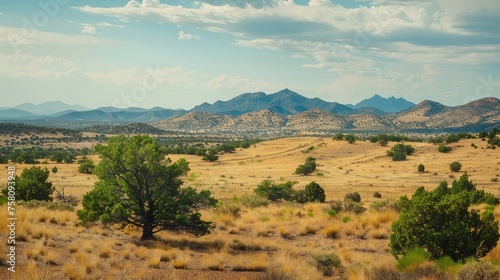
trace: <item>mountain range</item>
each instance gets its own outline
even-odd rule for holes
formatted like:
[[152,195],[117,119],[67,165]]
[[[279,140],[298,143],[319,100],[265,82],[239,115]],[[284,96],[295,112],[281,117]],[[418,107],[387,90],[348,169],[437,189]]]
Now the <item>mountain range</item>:
[[337,102],[329,102],[316,98],[308,98],[288,89],[271,94],[261,92],[245,93],[226,101],[218,101],[212,104],[204,103],[189,110],[176,110],[157,107],[151,109],[103,107],[90,109],[75,105],[68,105],[61,102],[50,102],[39,105],[25,104],[12,108],[0,108],[0,119],[25,121],[42,120],[46,122],[81,122],[132,123],[149,123],[157,128],[167,130],[252,131],[275,130],[307,131],[328,130],[371,130],[375,131],[394,130],[438,130],[442,129],[463,130],[471,130],[499,126],[500,122],[500,102],[496,97],[484,98],[464,105],[452,107],[428,100],[415,104],[402,98],[384,98],[377,94],[354,105],[344,105]]

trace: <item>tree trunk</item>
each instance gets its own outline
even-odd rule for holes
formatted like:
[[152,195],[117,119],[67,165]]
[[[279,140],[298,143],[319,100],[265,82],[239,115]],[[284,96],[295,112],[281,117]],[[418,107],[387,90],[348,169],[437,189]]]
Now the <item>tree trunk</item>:
[[153,239],[153,228],[152,223],[148,222],[146,222],[143,227],[143,233],[141,239],[144,240],[148,240]]

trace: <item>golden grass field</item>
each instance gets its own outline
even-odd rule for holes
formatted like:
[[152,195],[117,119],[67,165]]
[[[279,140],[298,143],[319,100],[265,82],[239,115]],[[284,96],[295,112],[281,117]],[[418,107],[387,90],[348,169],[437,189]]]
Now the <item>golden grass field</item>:
[[[34,209],[21,206],[17,208],[17,273],[9,273],[6,266],[0,267],[0,279],[256,279],[276,270],[294,275],[299,279],[338,279],[338,274],[328,277],[323,276],[312,263],[311,254],[334,252],[340,257],[344,268],[342,275],[348,279],[370,279],[368,271],[374,267],[394,267],[396,260],[390,255],[388,246],[392,222],[397,219],[398,213],[392,210],[370,210],[360,215],[342,212],[333,217],[328,214],[329,203],[308,204],[281,203],[252,209],[242,206],[238,216],[224,211],[204,211],[203,218],[214,222],[215,228],[211,234],[197,238],[176,233],[164,232],[157,234],[159,241],[139,241],[141,232],[131,227],[123,229],[95,227],[87,228],[79,226],[75,213],[68,211],[54,211],[43,208]],[[342,200],[346,193],[359,192],[366,209],[373,201],[396,200],[402,195],[411,195],[417,187],[435,188],[443,180],[450,182],[466,171],[479,188],[500,197],[500,163],[500,149],[486,149],[486,143],[478,139],[462,141],[448,145],[454,149],[447,154],[439,153],[437,145],[425,143],[410,143],[417,151],[404,162],[393,162],[385,152],[396,143],[391,143],[386,147],[367,142],[348,143],[327,138],[301,137],[261,142],[247,149],[238,150],[234,153],[221,155],[218,162],[203,162],[199,156],[171,155],[172,161],[184,157],[190,164],[191,170],[184,179],[184,185],[211,190],[215,197],[229,204],[234,197],[253,193],[253,189],[263,180],[284,181],[298,181],[295,187],[300,188],[314,180],[325,189],[327,201]],[[56,174],[51,173],[49,179],[58,190],[64,187],[66,195],[71,194],[79,198],[92,189],[96,176],[78,173],[78,164],[44,164],[50,170],[54,166],[59,167]],[[294,175],[295,168],[310,156],[316,157],[317,171],[309,176]],[[0,209],[0,239],[4,242],[8,233],[6,225],[7,209],[3,205]],[[7,165],[0,165],[0,186],[5,186],[7,181]],[[500,263],[500,245],[485,258]],[[451,172],[448,164],[454,161],[462,162],[462,172]],[[421,163],[425,165],[426,172],[418,173],[417,166]],[[20,174],[27,165],[16,165],[16,173]],[[8,247],[4,246],[0,259],[5,260]],[[374,192],[379,192],[383,198],[373,198]],[[500,211],[497,206],[496,217],[500,219]],[[347,215],[351,219],[346,222],[342,221]],[[474,142],[479,148],[470,147]],[[314,150],[305,153],[313,145]]]

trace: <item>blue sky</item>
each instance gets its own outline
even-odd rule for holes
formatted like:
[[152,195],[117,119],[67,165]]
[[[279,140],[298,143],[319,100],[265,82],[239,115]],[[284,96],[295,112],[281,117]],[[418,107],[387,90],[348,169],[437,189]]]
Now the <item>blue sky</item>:
[[457,105],[488,96],[500,97],[500,0],[459,1],[451,0],[359,0],[355,1],[339,0],[207,0],[203,1],[181,0],[105,0],[29,0],[25,1],[4,1],[0,6],[0,107],[14,106],[26,102],[39,103],[55,100],[96,108],[101,106],[182,108],[189,109],[200,103],[227,100],[242,93],[260,91],[272,93],[287,87],[305,96],[343,103],[355,103],[374,95],[402,97],[414,102],[430,99],[449,105]]

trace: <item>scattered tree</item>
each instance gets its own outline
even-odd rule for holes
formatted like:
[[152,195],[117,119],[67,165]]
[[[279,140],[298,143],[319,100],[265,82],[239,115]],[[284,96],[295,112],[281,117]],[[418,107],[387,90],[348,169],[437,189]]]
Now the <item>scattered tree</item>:
[[401,212],[398,220],[392,224],[392,233],[390,239],[391,253],[397,258],[406,255],[412,248],[419,247],[423,248],[430,253],[432,260],[447,256],[456,261],[464,261],[469,257],[480,258],[484,256],[495,247],[500,236],[498,224],[493,214],[489,211],[480,214],[478,210],[470,210],[469,190],[456,193],[450,192],[446,185],[442,184],[431,193],[422,187],[416,191],[411,199],[406,196],[402,196],[397,206],[401,207]]
[[93,161],[85,156],[83,157],[76,162],[79,164],[79,168],[78,169],[80,173],[92,174],[93,170],[95,169],[95,165]]
[[56,174],[58,171],[58,170],[57,166],[55,166],[51,169],[52,173]]
[[442,153],[447,153],[453,149],[449,146],[447,146],[443,144],[441,144],[440,146],[439,144],[438,151]]
[[201,215],[197,210],[203,207],[214,207],[217,201],[212,197],[210,192],[206,190],[198,192],[191,187],[181,188],[183,181],[178,178],[189,170],[186,160],[173,163],[169,159],[165,159],[166,149],[158,144],[154,139],[146,135],[138,135],[128,138],[123,135],[109,138],[107,147],[97,143],[95,149],[102,159],[94,171],[99,180],[95,185],[93,190],[84,195],[82,202],[83,208],[77,212],[78,218],[84,223],[90,223],[100,221],[106,224],[133,225],[143,229],[142,239],[152,239],[154,233],[165,230],[187,232],[198,236],[209,233],[212,223],[201,220]]
[[418,167],[418,172],[425,172],[425,166],[423,164],[419,164]]
[[[30,168],[24,169],[20,177],[15,175],[16,199],[26,201],[34,200],[51,201],[53,200],[52,195],[55,189],[52,184],[52,182],[48,182],[47,180],[49,176],[49,170],[46,168],[42,169],[41,167],[35,166]],[[2,189],[2,194],[7,197],[8,188]]]
[[345,140],[350,144],[351,144],[355,143],[356,139],[356,137],[354,135],[350,134],[346,135],[345,136]]
[[452,162],[449,167],[452,172],[458,172],[460,171],[462,167],[461,163],[460,163],[457,161],[453,162]]
[[402,161],[406,160],[406,156],[409,155],[413,154],[415,150],[411,145],[407,145],[400,143],[401,144],[397,144],[389,150],[387,151],[387,155],[391,157],[393,161]]
[[305,198],[306,202],[321,202],[321,203],[325,202],[325,194],[324,190],[320,185],[313,181],[309,183],[309,184],[305,186]]
[[316,170],[316,164],[315,160],[317,160],[313,157],[308,157],[303,165],[299,165],[296,169],[295,174],[308,175]]
[[204,155],[202,159],[205,161],[208,161],[213,162],[218,160],[219,158],[219,157],[216,150],[212,148],[211,147],[205,155]]
[[272,201],[282,201],[280,200],[291,201],[296,195],[296,194],[292,186],[298,183],[295,181],[289,181],[280,184],[276,184],[272,181],[268,180],[264,180],[258,185],[256,189],[254,189],[255,194],[260,195],[258,196],[264,197]]

